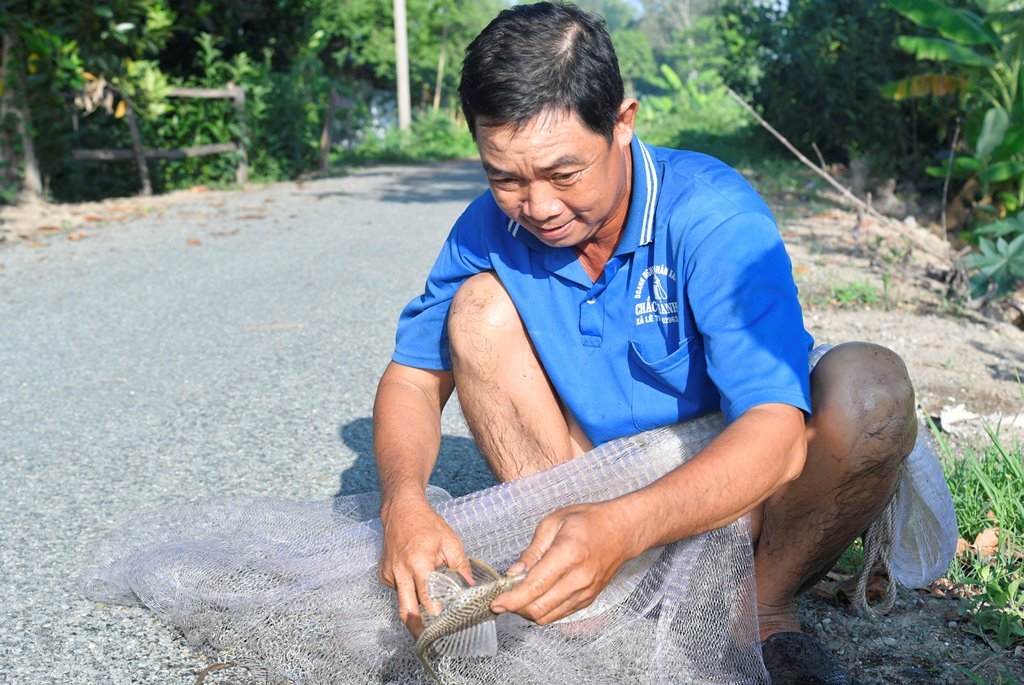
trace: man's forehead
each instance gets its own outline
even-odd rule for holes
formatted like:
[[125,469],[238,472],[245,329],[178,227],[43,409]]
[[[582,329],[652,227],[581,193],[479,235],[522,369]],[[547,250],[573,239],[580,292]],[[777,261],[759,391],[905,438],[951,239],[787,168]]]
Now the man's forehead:
[[547,114],[543,113],[521,126],[510,124],[487,125],[483,122],[477,124],[477,144],[485,171],[492,172],[505,172],[509,166],[527,161],[534,170],[549,171],[563,167],[589,163],[599,152],[607,147],[607,141],[601,136],[591,131],[572,112],[564,111]]
[[479,116],[476,121],[477,130],[503,131],[514,137],[521,132],[530,129],[549,129],[563,124],[572,122],[582,125],[582,121],[576,113],[569,108],[561,107],[545,107],[536,115],[526,121],[504,121],[495,117]]

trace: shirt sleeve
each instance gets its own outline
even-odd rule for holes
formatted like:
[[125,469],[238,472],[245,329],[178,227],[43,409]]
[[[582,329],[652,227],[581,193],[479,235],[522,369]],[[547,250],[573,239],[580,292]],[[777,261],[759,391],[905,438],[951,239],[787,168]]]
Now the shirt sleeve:
[[742,212],[729,217],[705,233],[686,259],[687,293],[697,326],[704,340],[704,351],[709,375],[720,392],[722,411],[730,423],[755,405],[767,403],[785,403],[810,413],[810,397],[807,355],[812,342],[804,327],[790,260],[774,220],[760,212]]
[[493,215],[498,211],[488,191],[471,204],[456,222],[449,234],[428,276],[423,293],[409,302],[402,312],[398,323],[393,361],[407,366],[435,370],[451,370],[447,331],[447,318],[451,301],[461,284],[472,275],[491,269],[491,258],[486,243],[486,232],[495,219]]

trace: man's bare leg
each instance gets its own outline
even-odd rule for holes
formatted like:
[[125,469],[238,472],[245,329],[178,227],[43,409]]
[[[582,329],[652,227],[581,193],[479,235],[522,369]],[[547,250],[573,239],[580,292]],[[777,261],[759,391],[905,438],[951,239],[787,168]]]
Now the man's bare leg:
[[456,389],[462,409],[478,446],[498,480],[507,481],[562,463],[591,449],[591,444],[570,414],[562,405],[541,366],[518,312],[497,276],[490,271],[472,276],[462,285],[453,301],[449,315],[448,330]]
[[761,640],[778,631],[799,631],[794,598],[822,578],[852,541],[862,533],[891,499],[917,434],[913,391],[903,360],[886,348],[866,343],[847,343],[833,348],[818,362],[811,377],[813,417],[808,420],[808,456],[802,475],[769,498],[753,522],[756,539],[755,564]]
[[[888,349],[868,343],[846,343],[833,349],[820,360],[811,377],[813,416],[808,422],[808,458],[803,474],[770,498],[753,516],[759,619],[762,639],[781,631],[799,631],[794,598],[826,574],[849,544],[862,533],[891,498],[916,435],[913,391],[903,361]],[[481,451],[500,480],[508,480],[563,462],[590,449],[591,444],[556,397],[514,306],[496,275],[486,272],[469,279],[456,296],[449,318],[449,333],[456,383],[462,407]]]

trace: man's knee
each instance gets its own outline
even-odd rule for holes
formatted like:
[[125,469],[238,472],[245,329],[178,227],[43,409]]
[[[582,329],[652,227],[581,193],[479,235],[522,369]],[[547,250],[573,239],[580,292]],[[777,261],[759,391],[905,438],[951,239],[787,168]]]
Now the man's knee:
[[480,353],[482,340],[500,341],[507,340],[512,336],[523,334],[523,326],[515,306],[498,277],[492,272],[483,272],[468,278],[459,289],[452,301],[447,324],[450,347],[453,360]]
[[829,438],[832,443],[828,451],[838,458],[846,457],[860,461],[859,469],[891,469],[899,466],[912,449],[917,433],[914,393],[905,364],[899,356],[887,348],[869,343],[853,342],[836,346],[818,362],[811,377],[813,421],[816,430]]

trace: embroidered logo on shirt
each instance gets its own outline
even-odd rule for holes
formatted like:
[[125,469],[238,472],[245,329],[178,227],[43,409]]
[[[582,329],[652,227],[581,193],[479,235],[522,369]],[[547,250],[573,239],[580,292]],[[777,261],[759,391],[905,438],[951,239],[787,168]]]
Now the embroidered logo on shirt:
[[668,324],[678,322],[678,302],[673,297],[676,290],[676,275],[674,271],[665,265],[655,265],[644,270],[639,279],[634,294],[637,301],[635,308],[635,324],[639,326],[650,323],[656,323]]

